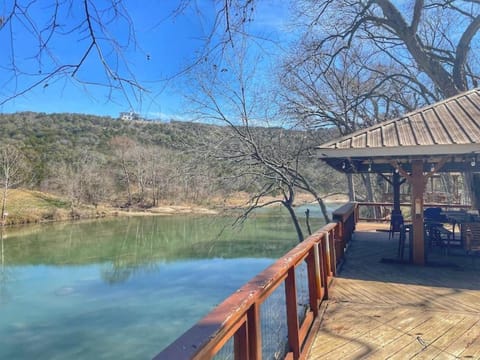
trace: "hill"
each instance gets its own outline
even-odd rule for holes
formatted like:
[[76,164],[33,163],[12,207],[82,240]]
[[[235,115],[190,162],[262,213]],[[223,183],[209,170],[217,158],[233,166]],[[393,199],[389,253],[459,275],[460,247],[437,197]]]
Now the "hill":
[[[258,171],[246,160],[239,169],[240,161],[229,159],[242,144],[230,127],[189,122],[163,122],[129,121],[83,114],[52,114],[24,112],[12,114],[0,114],[0,142],[12,144],[22,152],[28,173],[21,186],[33,191],[27,195],[31,201],[56,202],[52,198],[38,195],[35,191],[54,194],[60,197],[55,212],[46,205],[43,215],[52,218],[65,216],[64,212],[73,214],[88,205],[95,209],[101,204],[117,207],[149,208],[164,204],[183,205],[187,204],[208,205],[215,204],[237,192],[255,193],[262,188]],[[325,141],[328,131],[307,132],[265,127],[251,128],[255,133],[255,138],[264,153],[286,159],[307,137],[312,144]],[[301,160],[302,171],[310,177],[320,193],[330,192],[333,184],[331,172],[312,156],[306,154]],[[225,154],[226,144],[230,153]]]

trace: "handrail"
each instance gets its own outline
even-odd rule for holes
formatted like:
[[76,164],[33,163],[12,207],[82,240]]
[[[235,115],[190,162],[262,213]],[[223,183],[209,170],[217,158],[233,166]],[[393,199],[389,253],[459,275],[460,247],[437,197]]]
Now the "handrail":
[[355,225],[358,221],[358,203],[348,203],[335,210],[332,214],[333,220],[338,222],[339,224],[338,232],[339,230],[338,238],[342,239],[341,243],[337,249],[337,253],[342,251],[341,257],[343,257],[343,249],[345,249],[350,241],[355,228]]
[[[453,204],[431,203],[426,203],[425,202],[424,207],[431,207],[452,208],[456,208],[469,209],[473,206],[466,204]],[[357,205],[362,206],[392,206],[393,208],[393,203],[391,202],[356,202]],[[411,203],[407,202],[402,202],[404,203],[400,203],[400,206],[411,206]]]
[[[446,209],[470,209],[472,205],[454,204],[449,204],[429,203],[425,203],[423,208],[434,207],[438,207]],[[358,202],[356,203],[358,210],[362,207],[388,207],[393,208],[393,202]],[[390,218],[384,217],[385,218],[371,217],[362,217],[359,215],[357,219],[361,221],[390,222]],[[400,207],[411,207],[411,203],[400,203]]]
[[[229,340],[233,338],[234,359],[261,359],[262,353],[261,319],[260,312],[261,306],[270,295],[284,283],[285,289],[286,320],[288,332],[288,351],[284,359],[299,359],[309,349],[306,345],[311,339],[312,327],[319,314],[319,307],[323,300],[328,299],[328,287],[343,256],[343,246],[345,240],[339,236],[339,229],[354,218],[354,211],[343,221],[328,224],[302,242],[234,293],[175,341],[156,356],[155,360],[166,359],[186,360],[191,359],[212,359]],[[308,308],[301,324],[297,314],[297,292],[295,268],[305,262],[306,263],[309,301]]]

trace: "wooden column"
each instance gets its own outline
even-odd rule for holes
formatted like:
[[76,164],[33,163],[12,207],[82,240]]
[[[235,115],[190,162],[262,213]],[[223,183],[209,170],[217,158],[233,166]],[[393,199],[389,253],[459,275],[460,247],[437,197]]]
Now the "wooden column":
[[423,201],[425,186],[425,178],[423,172],[423,160],[412,160],[412,172],[410,177],[410,181],[412,188],[412,211],[413,233],[413,260],[414,264],[421,265],[425,265],[424,227],[424,220],[423,216],[424,200]]
[[401,183],[400,178],[400,174],[396,172],[393,172],[392,179],[391,183],[393,191],[393,208],[392,213],[399,214],[401,214],[400,201],[400,189]]

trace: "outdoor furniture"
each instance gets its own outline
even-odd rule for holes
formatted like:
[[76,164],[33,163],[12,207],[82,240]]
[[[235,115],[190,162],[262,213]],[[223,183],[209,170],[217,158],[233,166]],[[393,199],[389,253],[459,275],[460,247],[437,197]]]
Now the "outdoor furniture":
[[475,255],[476,253],[480,253],[480,222],[473,222],[467,223],[462,224],[462,236],[464,239],[464,247],[466,251],[467,255]]
[[411,262],[412,260],[412,248],[411,244],[412,226],[411,224],[406,224],[402,223],[400,226],[399,232],[399,236],[398,251],[397,255],[400,260],[403,260],[405,251],[405,247],[407,246],[407,241],[408,243],[408,261]]
[[428,248],[439,247],[445,250],[447,254],[450,247],[454,238],[454,232],[444,227],[444,223],[440,222],[432,221],[425,221],[424,223],[425,237]]
[[397,215],[392,214],[390,223],[389,234],[389,240],[394,238],[395,234],[395,232],[401,233],[401,228],[404,224],[404,219],[402,214],[401,213],[399,214],[395,214]]
[[399,209],[400,205],[399,189],[401,184],[399,177],[403,178],[410,186],[411,212],[410,217],[414,228],[412,240],[413,262],[418,265],[424,265],[426,261],[425,254],[424,223],[423,215],[426,184],[435,174],[462,172],[466,174],[472,174],[480,172],[479,150],[480,136],[478,129],[478,120],[480,116],[480,107],[471,104],[480,104],[480,88],[454,96],[422,109],[417,110],[396,119],[388,120],[321,145],[317,147],[319,157],[335,169],[348,174],[358,174],[367,173],[390,174],[397,179],[393,185],[394,191],[394,208]]
[[453,239],[455,239],[454,232],[444,227],[444,223],[448,223],[448,218],[442,211],[441,207],[436,207],[432,208],[428,208],[424,210],[424,235],[428,248],[439,247],[445,250],[447,254]]
[[437,222],[442,223],[447,221],[447,218],[440,207],[431,207],[425,209],[423,215],[424,213],[424,220],[427,221],[433,221]]
[[[458,210],[454,211],[450,210],[451,211],[445,211],[441,213],[446,217],[448,223],[452,225],[452,231],[453,235],[451,244],[455,245],[459,245],[461,247],[465,247],[465,234],[464,224],[480,222],[480,218],[477,214],[465,211],[466,210]],[[456,229],[458,226],[460,234],[460,239],[455,239]]]

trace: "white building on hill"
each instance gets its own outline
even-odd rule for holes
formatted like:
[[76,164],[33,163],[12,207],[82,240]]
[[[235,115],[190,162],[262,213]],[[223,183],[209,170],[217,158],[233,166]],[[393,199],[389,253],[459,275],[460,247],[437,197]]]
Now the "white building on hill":
[[131,121],[136,120],[140,120],[140,115],[132,111],[128,111],[130,112],[121,112],[119,117],[120,117],[121,120]]

